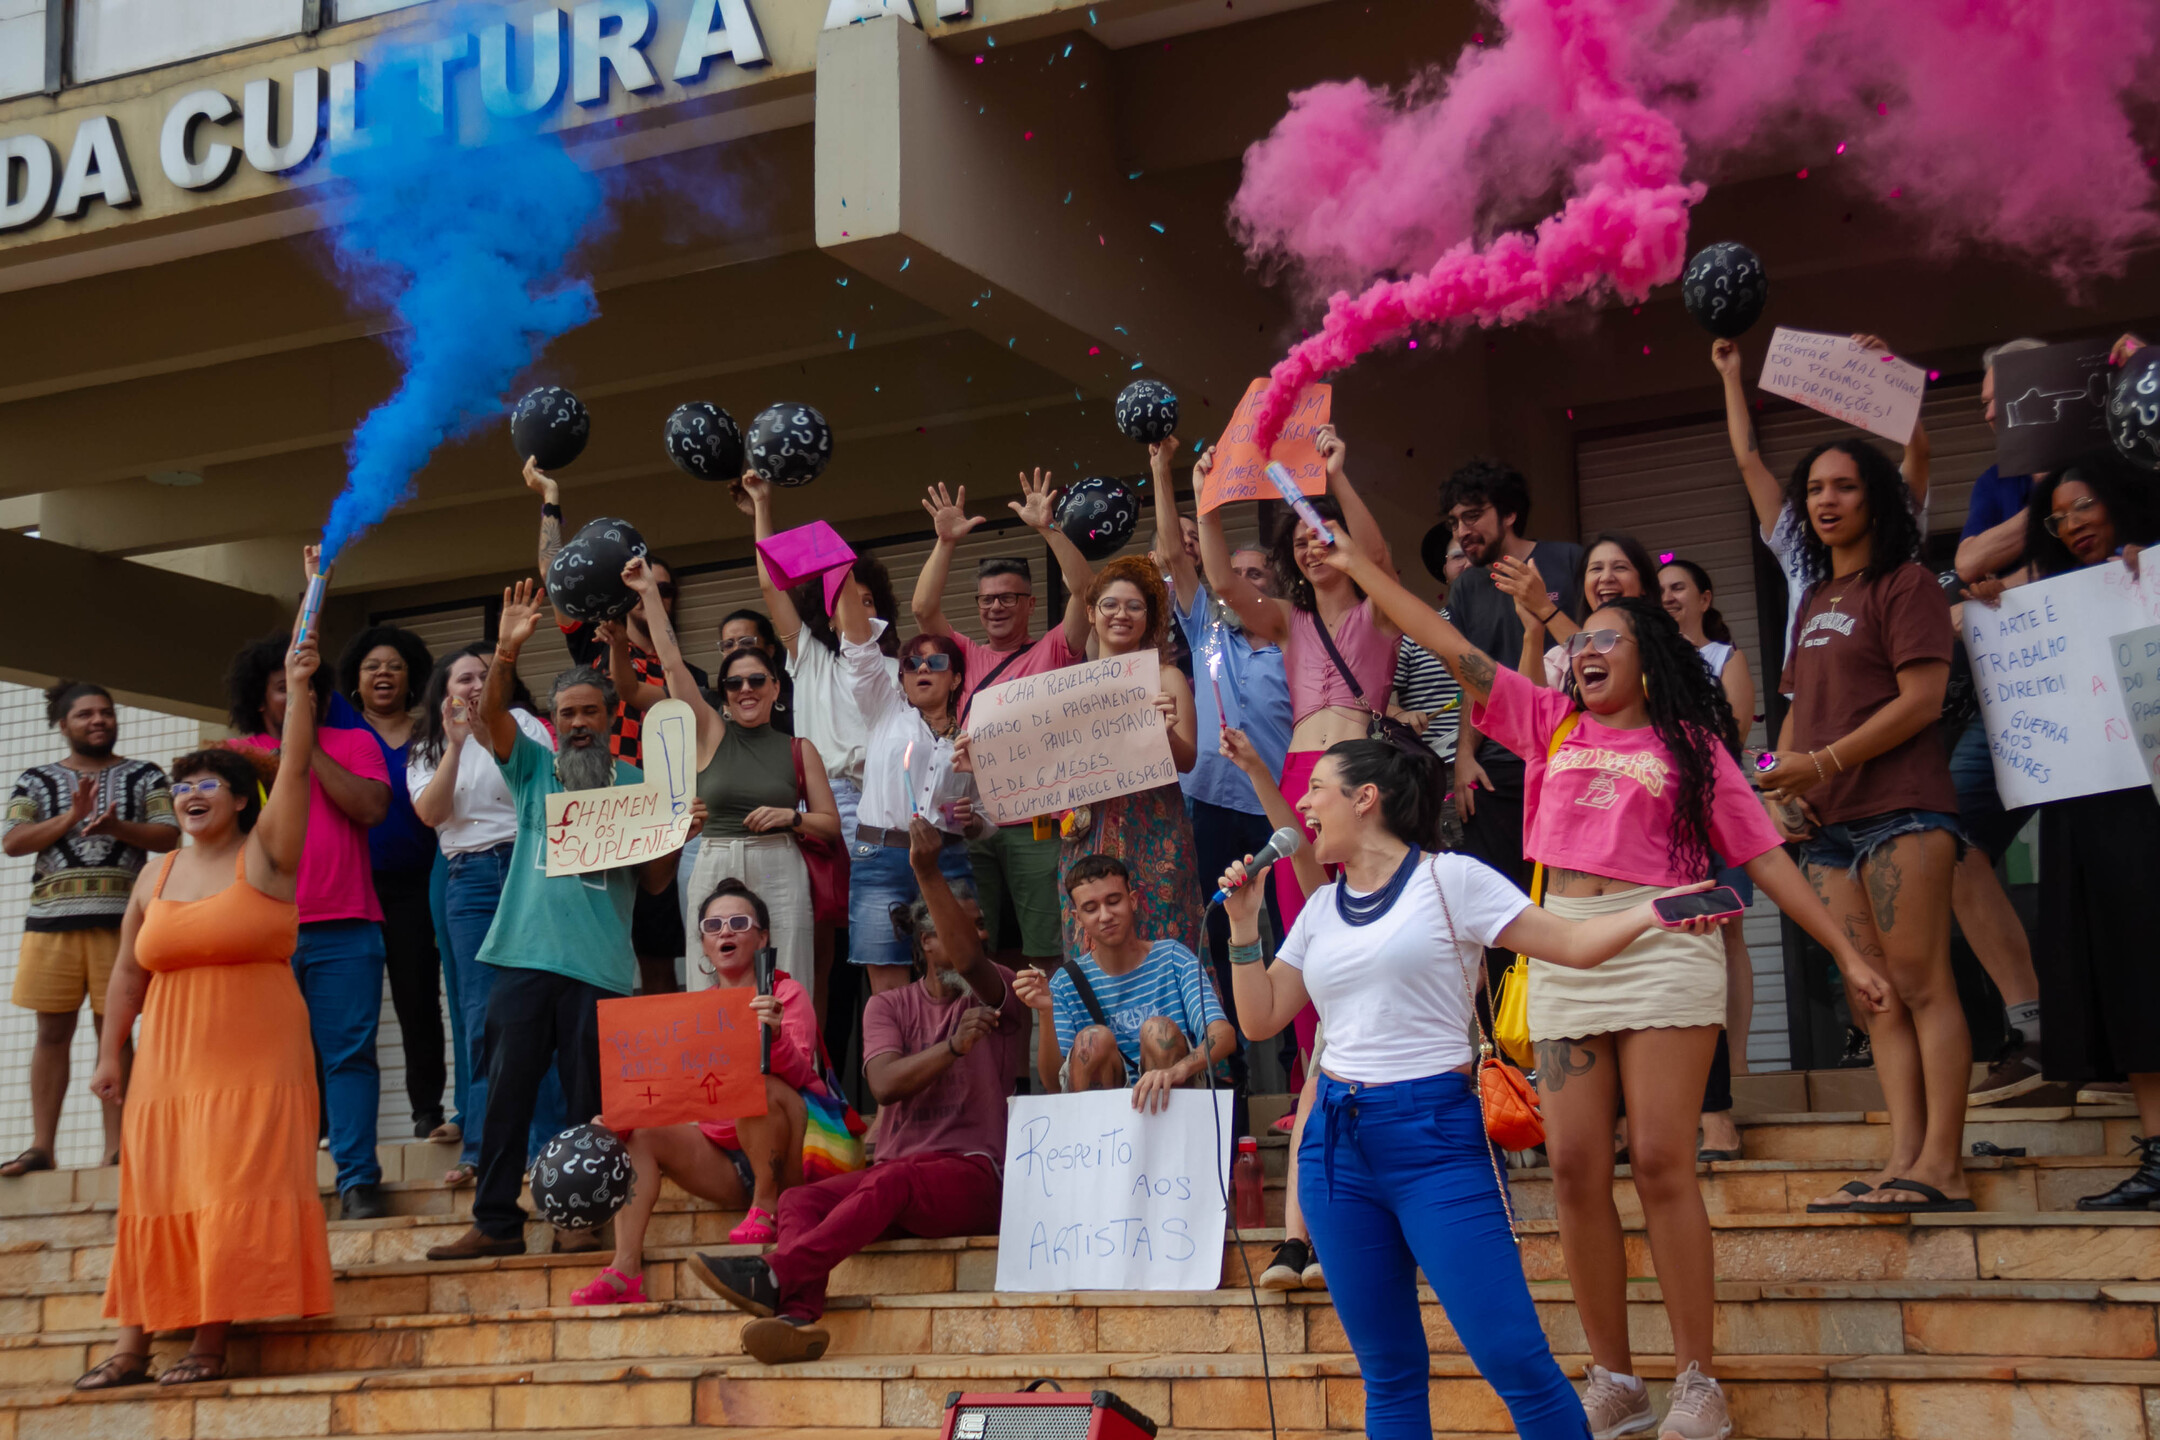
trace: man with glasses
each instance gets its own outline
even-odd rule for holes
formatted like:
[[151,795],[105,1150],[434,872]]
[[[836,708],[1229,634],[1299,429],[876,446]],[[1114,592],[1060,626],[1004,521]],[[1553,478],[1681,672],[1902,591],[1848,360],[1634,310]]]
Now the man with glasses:
[[[976,606],[987,643],[978,642],[956,631],[943,614],[943,594],[957,543],[987,520],[965,513],[965,486],[950,493],[944,483],[928,488],[923,504],[935,527],[936,541],[916,584],[910,608],[923,633],[950,637],[965,657],[965,678],[958,715],[964,728],[970,700],[978,689],[1083,662],[1089,625],[1084,600],[1093,570],[1071,541],[1052,522],[1054,489],[1046,472],[1039,470],[1021,476],[1022,499],[1008,504],[1022,522],[1039,533],[1057,559],[1069,598],[1062,624],[1037,639],[1030,634],[1035,602],[1027,559],[996,556],[978,564]],[[992,930],[993,950],[1002,957],[1024,956],[1027,963],[1047,971],[1056,968],[1063,956],[1057,881],[1060,842],[1056,817],[1042,817],[1002,828],[970,844],[973,873],[983,913]],[[1009,897],[1018,935],[1008,933],[1001,917]]]
[[[1571,542],[1530,540],[1525,534],[1530,505],[1527,482],[1518,470],[1501,459],[1476,459],[1455,470],[1441,490],[1441,512],[1468,563],[1450,586],[1443,614],[1476,646],[1502,668],[1514,669],[1521,657],[1525,629],[1512,599],[1494,585],[1490,570],[1505,556],[1533,564],[1546,583],[1548,602],[1579,622],[1582,617],[1582,596],[1564,593],[1582,562],[1582,546]],[[1464,826],[1466,848],[1528,891],[1532,868],[1523,855],[1524,761],[1497,743],[1482,739],[1462,714],[1455,757],[1454,794]]]

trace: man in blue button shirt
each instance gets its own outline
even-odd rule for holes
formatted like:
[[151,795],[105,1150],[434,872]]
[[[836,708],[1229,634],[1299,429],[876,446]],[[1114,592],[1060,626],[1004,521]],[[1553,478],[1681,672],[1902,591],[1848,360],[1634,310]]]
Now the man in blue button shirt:
[[[1231,862],[1260,849],[1272,831],[1252,783],[1232,761],[1220,754],[1217,739],[1226,724],[1242,729],[1274,775],[1280,777],[1293,726],[1282,651],[1273,643],[1254,643],[1239,626],[1235,614],[1211,594],[1190,551],[1183,545],[1171,469],[1180,442],[1174,437],[1149,447],[1157,539],[1154,559],[1174,591],[1179,626],[1192,652],[1198,756],[1192,769],[1180,777],[1192,814],[1199,882],[1206,891]],[[1209,915],[1207,941],[1225,1006],[1230,1005],[1227,919],[1218,909]],[[1273,594],[1271,573],[1263,550],[1249,546],[1233,553],[1231,565],[1265,594]]]

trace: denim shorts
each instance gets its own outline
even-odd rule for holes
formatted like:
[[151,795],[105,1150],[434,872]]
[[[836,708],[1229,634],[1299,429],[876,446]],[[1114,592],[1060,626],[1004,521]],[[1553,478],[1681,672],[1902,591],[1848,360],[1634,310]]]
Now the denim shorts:
[[[895,932],[890,916],[891,907],[912,903],[920,895],[907,850],[857,841],[850,844],[851,865],[849,907],[849,961],[861,965],[911,965],[913,960],[911,945]],[[949,842],[941,852],[939,869],[949,881],[973,880],[968,846]]]
[[1847,823],[1826,824],[1800,846],[1803,864],[1854,871],[1881,846],[1903,836],[1938,830],[1948,832],[1957,843],[1957,855],[1961,860],[1970,843],[1957,815],[1914,808],[1905,808]]
[[1998,793],[1984,721],[1976,719],[1969,724],[1950,752],[1949,767],[1958,798],[1959,819],[1971,843],[1981,848],[1991,861],[1999,859],[2033,813],[2033,806],[2006,811]]

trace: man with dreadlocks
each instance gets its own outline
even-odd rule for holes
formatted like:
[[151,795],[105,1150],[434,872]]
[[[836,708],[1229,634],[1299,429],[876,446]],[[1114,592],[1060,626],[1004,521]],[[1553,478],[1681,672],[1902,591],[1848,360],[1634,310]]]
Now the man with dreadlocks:
[[[1861,1012],[1887,1003],[1886,982],[1861,958],[1789,857],[1723,741],[1734,723],[1729,704],[1672,618],[1648,597],[1608,599],[1569,637],[1563,689],[1547,690],[1496,663],[1343,537],[1329,555],[1407,635],[1446,661],[1473,703],[1472,724],[1525,761],[1525,851],[1547,871],[1546,908],[1564,919],[1583,920],[1641,903],[1661,890],[1706,880],[1725,856],[1831,952]],[[1620,1218],[1614,1205],[1612,1131],[1623,1094],[1630,1119],[1631,1160],[1673,1337],[1675,1380],[1660,1434],[1694,1439],[1730,1433],[1725,1401],[1711,1371],[1713,1306],[1712,1235],[1694,1171],[1697,1110],[1725,1009],[1725,966],[1717,936],[1657,928],[1599,966],[1578,970],[1531,960],[1529,1010],[1564,1256],[1592,1359],[1584,1404],[1597,1435],[1647,1430],[1652,1411],[1646,1388],[1632,1373]]]

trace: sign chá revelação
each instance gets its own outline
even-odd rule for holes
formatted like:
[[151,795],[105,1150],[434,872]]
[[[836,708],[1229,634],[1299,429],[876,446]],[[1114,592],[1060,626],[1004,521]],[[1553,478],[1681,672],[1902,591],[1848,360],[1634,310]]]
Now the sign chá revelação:
[[1165,719],[1154,703],[1160,691],[1159,658],[1151,649],[1024,677],[977,691],[968,712],[968,734],[980,809],[996,824],[1005,825],[1177,781]]
[[620,1134],[647,1127],[760,1116],[768,1109],[760,1061],[759,1026],[749,1005],[755,991],[739,987],[603,1000],[597,1003],[603,1122]]

